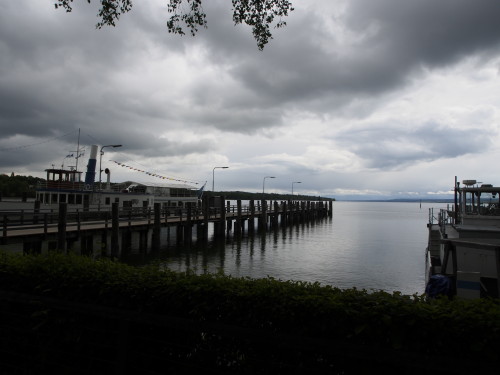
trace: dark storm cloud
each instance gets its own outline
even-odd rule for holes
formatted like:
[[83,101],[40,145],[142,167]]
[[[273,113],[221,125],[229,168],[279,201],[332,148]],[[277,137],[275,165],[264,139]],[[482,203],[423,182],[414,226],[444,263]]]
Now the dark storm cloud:
[[454,129],[448,126],[435,123],[429,123],[422,125],[410,125],[408,130],[391,124],[373,125],[360,130],[351,130],[338,134],[335,138],[340,145],[366,161],[366,165],[370,168],[379,169],[399,169],[422,162],[431,161],[443,158],[452,158],[471,153],[481,153],[486,151],[492,146],[491,137],[487,132],[474,129]]
[[413,1],[379,0],[372,1],[354,0],[349,2],[347,25],[357,32],[362,32],[373,25],[377,30],[373,36],[366,40],[366,47],[375,48],[381,53],[386,54],[387,59],[394,60],[397,65],[414,65],[423,64],[431,66],[439,66],[452,63],[461,58],[477,53],[481,53],[493,49],[498,52],[500,39],[500,25],[497,18],[500,13],[500,2],[493,0],[443,0],[439,1],[425,0]]
[[[0,141],[0,165],[19,166],[36,163],[50,163],[57,153],[65,153],[70,144],[76,144],[76,130],[82,128],[81,140],[83,144],[124,144],[123,151],[141,156],[180,155],[209,151],[214,143],[202,136],[196,140],[172,139],[161,137],[163,131],[183,126],[174,120],[176,116],[170,112],[173,107],[159,99],[151,99],[147,88],[133,86],[126,80],[134,75],[128,73],[128,69],[135,69],[143,63],[144,56],[151,54],[151,42],[148,33],[157,33],[167,37],[166,29],[158,30],[151,26],[152,20],[147,18],[147,11],[138,6],[136,11],[121,19],[118,27],[95,30],[97,8],[95,2],[90,6],[76,5],[72,14],[54,10],[51,4],[33,4],[21,2],[3,2],[0,7],[0,126],[2,134]],[[44,140],[59,136],[72,130],[74,134],[69,138],[45,144]],[[178,43],[173,42],[173,49],[179,50]]]
[[[315,101],[321,96],[325,97],[323,112],[343,106],[355,98],[367,98],[404,86],[414,77],[422,73],[422,68],[431,69],[451,65],[466,57],[499,52],[500,34],[500,2],[493,0],[451,0],[437,1],[425,0],[411,1],[389,0],[351,0],[343,17],[338,19],[322,12],[320,1],[317,8],[309,11],[300,8],[300,2],[285,28],[262,53],[254,54],[244,33],[249,30],[235,28],[233,39],[242,41],[239,46],[234,43],[225,43],[228,39],[226,25],[216,24],[204,38],[215,48],[210,48],[212,62],[228,64],[231,76],[258,94],[256,101],[248,103],[265,108],[284,104],[303,106]],[[340,36],[331,31],[326,22],[330,22],[354,35],[352,43],[341,42]]]

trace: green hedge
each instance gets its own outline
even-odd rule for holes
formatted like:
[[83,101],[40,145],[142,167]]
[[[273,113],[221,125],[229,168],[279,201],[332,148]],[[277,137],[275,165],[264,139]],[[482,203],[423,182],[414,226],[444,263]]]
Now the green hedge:
[[199,275],[162,270],[160,264],[139,268],[104,259],[95,260],[79,256],[56,254],[25,256],[0,253],[0,289],[41,295],[68,300],[208,321],[214,321],[237,326],[263,329],[270,332],[340,341],[344,343],[417,353],[485,360],[496,363],[500,346],[500,304],[498,299],[484,299],[471,301],[439,299],[427,301],[424,296],[408,296],[398,293],[372,292],[354,289],[343,290],[314,283],[276,280],[272,278],[260,279],[236,278],[217,274]]

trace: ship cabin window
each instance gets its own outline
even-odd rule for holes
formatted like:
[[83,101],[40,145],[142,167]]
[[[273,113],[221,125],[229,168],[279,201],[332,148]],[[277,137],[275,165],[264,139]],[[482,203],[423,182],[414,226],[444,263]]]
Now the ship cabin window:
[[71,204],[75,204],[75,195],[73,194],[68,194],[68,203]]
[[77,196],[76,194],[76,204],[78,205],[82,204],[82,195],[78,194]]
[[105,199],[105,203],[106,205],[110,205],[111,201],[110,197],[106,197]]
[[62,203],[66,203],[66,194],[60,194],[59,198],[59,202]]
[[58,203],[58,195],[56,194],[52,194],[51,201],[51,203]]
[[115,203],[119,203],[119,198],[117,198],[119,197],[115,198]]

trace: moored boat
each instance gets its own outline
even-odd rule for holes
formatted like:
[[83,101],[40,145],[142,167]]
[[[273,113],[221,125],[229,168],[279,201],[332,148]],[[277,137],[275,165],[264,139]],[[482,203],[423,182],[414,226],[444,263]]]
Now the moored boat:
[[484,297],[499,297],[500,285],[500,188],[489,184],[482,184],[474,180],[464,180],[461,185],[455,178],[455,197],[452,209],[440,209],[438,213],[431,208],[428,225],[429,233],[427,252],[427,286],[426,291],[428,295],[446,294],[468,299]]
[[36,191],[36,200],[45,208],[56,208],[61,203],[67,203],[69,209],[110,209],[112,203],[118,203],[120,208],[150,208],[156,203],[160,203],[162,207],[183,207],[188,203],[196,205],[199,201],[201,189],[193,185],[173,183],[144,183],[131,181],[113,184],[111,182],[111,172],[107,167],[104,171],[106,175],[106,182],[95,181],[96,171],[96,161],[98,146],[93,144],[84,179],[82,179],[82,172],[72,168],[54,168],[46,169],[46,181],[38,185]]

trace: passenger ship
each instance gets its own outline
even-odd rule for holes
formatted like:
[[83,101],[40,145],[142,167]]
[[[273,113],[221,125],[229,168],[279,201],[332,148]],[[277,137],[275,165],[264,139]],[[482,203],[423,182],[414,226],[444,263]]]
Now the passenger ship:
[[82,172],[75,169],[51,168],[46,170],[46,181],[38,185],[36,191],[36,198],[44,208],[57,208],[60,203],[67,203],[69,209],[89,209],[110,210],[112,203],[118,203],[120,208],[132,208],[136,207],[145,208],[151,207],[156,203],[161,203],[162,207],[184,207],[187,203],[198,204],[203,189],[187,184],[159,184],[132,182],[127,182],[116,184],[110,183],[111,173],[106,167],[105,172],[107,179],[106,183],[95,182],[96,170],[96,160],[98,149],[98,145],[92,145],[84,181],[82,178]]
[[454,202],[452,209],[442,209],[436,212],[431,208],[428,225],[429,233],[427,252],[428,279],[426,293],[432,295],[441,293],[468,299],[473,299],[483,297],[499,297],[500,285],[500,188],[489,184],[483,184],[474,180],[464,180],[461,185],[455,177]]

